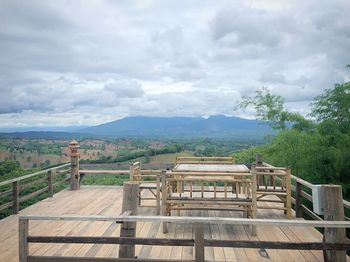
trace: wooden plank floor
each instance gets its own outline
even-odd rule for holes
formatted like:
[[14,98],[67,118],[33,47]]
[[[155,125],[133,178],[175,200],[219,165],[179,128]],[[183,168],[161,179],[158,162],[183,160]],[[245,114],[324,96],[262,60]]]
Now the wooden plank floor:
[[[64,191],[20,211],[20,215],[105,215],[112,216],[121,214],[122,187],[90,186],[92,187],[84,187],[78,191]],[[212,239],[264,240],[275,241],[322,241],[322,235],[313,228],[258,226],[256,237],[252,237],[248,226],[214,225],[205,225],[205,238]],[[205,251],[206,259],[218,261],[322,261],[322,251],[290,251],[235,248],[216,248],[206,247]],[[30,235],[57,236],[73,235],[86,236],[119,236],[119,224],[108,222],[53,221],[30,221]],[[68,244],[30,244],[30,254],[39,255],[118,257],[118,245]],[[13,215],[0,221],[0,261],[18,261],[18,240],[17,235],[18,215]],[[137,235],[141,237],[175,238],[192,238],[194,233],[191,224],[169,224],[169,234],[164,235],[160,223],[140,222],[137,226]],[[148,246],[136,246],[136,255],[141,258],[162,258],[193,259],[193,247],[170,247]],[[181,215],[196,216],[241,217],[242,213],[223,211],[183,211]],[[257,218],[285,218],[281,211],[259,210]],[[152,208],[139,208],[139,214],[154,215],[156,211]]]

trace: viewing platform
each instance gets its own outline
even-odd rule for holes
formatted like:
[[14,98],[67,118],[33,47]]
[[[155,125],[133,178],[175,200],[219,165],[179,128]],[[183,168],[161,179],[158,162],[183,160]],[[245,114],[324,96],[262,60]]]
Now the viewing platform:
[[[138,261],[284,261],[350,261],[346,253],[350,248],[350,243],[346,236],[346,229],[350,228],[349,218],[344,214],[344,209],[350,209],[350,202],[343,200],[341,185],[315,185],[292,175],[289,167],[276,167],[263,162],[261,155],[257,155],[255,164],[236,164],[234,157],[177,157],[171,170],[144,170],[140,162],[133,163],[128,170],[96,170],[80,169],[79,163],[78,142],[72,141],[70,145],[71,159],[70,163],[9,180],[0,182],[0,195],[3,199],[0,210],[12,209],[12,215],[0,220],[0,261],[43,262],[85,261],[89,262]],[[122,175],[126,180],[122,186],[81,186],[81,180],[86,176],[98,176],[99,174]],[[39,195],[45,199],[20,210],[21,204]],[[69,181],[69,190],[61,188]]]
[[[65,190],[22,210],[16,215],[12,215],[0,221],[0,261],[18,261],[18,217],[24,215],[42,216],[77,215],[94,216],[98,215],[105,216],[117,216],[122,213],[122,186],[85,186],[76,191]],[[251,236],[249,226],[214,224],[205,224],[204,229],[205,239],[242,240],[279,241],[292,242],[322,242],[322,234],[312,227],[257,226],[257,236]],[[270,249],[205,247],[205,259],[216,261],[323,261],[322,251],[316,250],[280,250]],[[120,236],[120,225],[114,222],[68,221],[30,221],[29,230],[30,235],[51,236]],[[118,257],[119,245],[107,244],[44,244],[34,243],[29,245],[29,254],[36,256],[52,256],[103,257],[114,258]],[[191,223],[183,224],[170,223],[167,234],[162,233],[161,222],[137,222],[136,237],[161,238],[194,238],[194,230]],[[194,259],[194,248],[186,246],[182,247],[143,246],[137,245],[135,253],[138,258],[159,259],[177,259],[190,260]],[[211,217],[242,217],[242,214],[232,211],[182,211],[181,215]],[[287,217],[282,212],[275,210],[258,210],[257,218],[274,219]],[[138,209],[139,215],[156,215],[156,208],[142,207]]]

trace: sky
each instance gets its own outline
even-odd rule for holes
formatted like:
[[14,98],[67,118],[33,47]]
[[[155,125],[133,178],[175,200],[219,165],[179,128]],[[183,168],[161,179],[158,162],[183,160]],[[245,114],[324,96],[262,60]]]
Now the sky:
[[309,105],[312,99],[337,83],[348,80],[349,72],[345,65],[350,64],[350,0],[268,0],[223,1],[217,0],[166,0],[158,1],[150,0],[138,1],[134,0],[34,1],[1,0],[0,5],[0,128],[14,127],[95,125],[129,116],[206,116],[222,114],[253,118],[255,111],[234,109],[242,97],[253,95],[256,90],[267,87],[272,93],[284,97],[287,109],[306,115],[311,111]]

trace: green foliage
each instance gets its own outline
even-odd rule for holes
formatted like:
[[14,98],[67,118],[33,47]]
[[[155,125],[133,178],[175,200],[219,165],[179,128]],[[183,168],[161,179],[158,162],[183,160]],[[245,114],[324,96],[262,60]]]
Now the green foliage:
[[14,161],[7,160],[0,163],[0,176],[3,176],[10,173],[11,172],[18,170],[19,168],[18,164]]
[[339,126],[341,131],[344,132],[350,133],[350,81],[342,84],[336,84],[334,88],[326,90],[326,92],[317,97],[312,105],[312,115],[315,116],[318,121],[331,120],[335,122],[337,126]]
[[261,154],[265,155],[266,150],[266,146],[255,146],[244,150],[242,150],[238,152],[233,154],[237,163],[245,164],[249,166],[250,164],[255,163],[256,158],[256,154]]
[[[290,166],[294,175],[296,175],[313,183],[320,184],[331,183],[343,185],[344,196],[350,198],[350,123],[350,83],[344,83],[326,91],[314,99],[312,115],[320,122],[316,124],[298,114],[285,111],[283,105],[283,99],[273,95],[266,89],[257,92],[256,96],[249,98],[245,98],[242,104],[243,107],[250,105],[254,106],[260,119],[271,122],[275,128],[282,129],[279,133],[269,139],[270,143],[265,145],[248,149],[235,154],[238,162],[249,163],[254,162],[256,153],[262,153],[265,161],[277,166]],[[292,128],[288,128],[288,123],[292,123]]]
[[252,105],[256,112],[256,118],[260,120],[264,121],[269,124],[272,128],[276,129],[280,129],[285,130],[290,124],[294,129],[301,130],[306,130],[310,129],[314,126],[311,121],[306,119],[298,113],[293,112],[289,112],[284,109],[284,99],[280,96],[274,95],[266,88],[262,88],[261,90],[257,90],[255,96],[249,97],[245,96],[241,102],[238,107],[245,109]]
[[110,185],[119,186],[123,185],[123,182],[129,180],[129,174],[122,175],[116,174],[95,174],[93,175],[87,175],[83,178],[81,183],[84,185]]

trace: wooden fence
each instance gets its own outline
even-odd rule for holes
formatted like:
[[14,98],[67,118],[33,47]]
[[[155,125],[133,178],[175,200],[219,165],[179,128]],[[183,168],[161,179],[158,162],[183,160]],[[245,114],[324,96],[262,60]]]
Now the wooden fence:
[[[52,197],[54,193],[54,187],[58,185],[61,181],[55,182],[56,178],[67,175],[69,171],[65,168],[71,165],[68,163],[55,167],[43,170],[16,178],[11,179],[6,181],[0,182],[0,188],[3,188],[0,192],[0,198],[4,203],[0,205],[0,211],[12,207],[12,213],[17,214],[19,210],[19,205],[23,202],[28,200],[45,192],[47,192],[50,197]],[[37,189],[37,185],[40,185],[44,183],[44,187]],[[35,187],[35,191],[32,190]]]
[[[232,218],[188,217],[145,216],[126,216],[123,214],[117,217],[95,216],[54,216],[50,217],[28,216],[19,217],[19,248],[20,262],[29,261],[35,262],[44,261],[125,261],[125,258],[120,257],[119,259],[113,258],[79,257],[62,257],[48,256],[42,257],[28,255],[29,243],[45,243],[98,244],[117,244],[130,246],[139,245],[178,246],[195,246],[195,261],[204,261],[204,247],[256,248],[298,250],[350,250],[350,243],[348,242],[289,242],[237,240],[224,240],[204,239],[203,224],[207,223],[212,224],[253,225],[262,225],[294,227],[300,226],[305,227],[338,228],[350,228],[350,222],[346,221],[316,221],[271,219],[254,219]],[[32,236],[28,234],[29,230],[29,221],[32,220],[87,221],[108,221],[120,223],[125,223],[145,221],[157,223],[157,222],[170,223],[190,223],[194,224],[195,230],[194,238],[185,239],[161,238],[117,237],[92,237],[70,236]],[[130,258],[126,261],[168,261],[170,260],[144,259]]]

